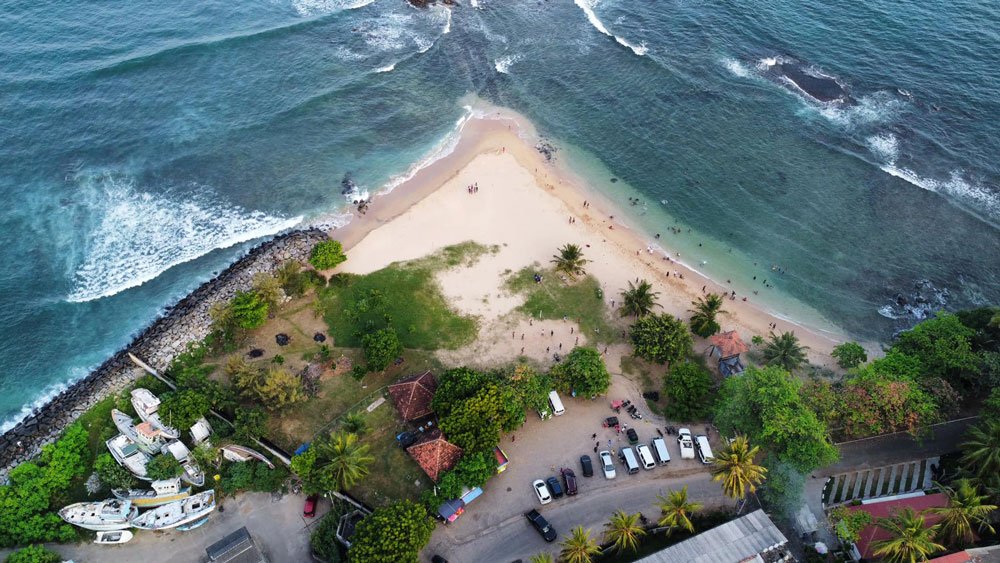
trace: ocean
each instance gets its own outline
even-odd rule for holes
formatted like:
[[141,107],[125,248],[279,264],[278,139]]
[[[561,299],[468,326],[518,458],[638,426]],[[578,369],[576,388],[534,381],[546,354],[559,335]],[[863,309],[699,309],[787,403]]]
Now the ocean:
[[[0,220],[0,416],[5,430],[37,403],[97,365],[175,301],[264,237],[310,222],[343,224],[348,200],[390,188],[449,147],[472,98],[525,114],[591,184],[632,211],[629,219],[714,278],[727,279],[790,317],[807,310],[809,324],[838,326],[862,339],[883,339],[914,322],[924,309],[1000,302],[1000,56],[1000,7],[990,2],[791,1],[723,2],[592,0],[465,0],[453,7],[415,9],[402,0],[258,0],[237,5],[214,0],[132,3],[9,2],[0,15]],[[340,193],[346,175],[359,189],[353,195]]]

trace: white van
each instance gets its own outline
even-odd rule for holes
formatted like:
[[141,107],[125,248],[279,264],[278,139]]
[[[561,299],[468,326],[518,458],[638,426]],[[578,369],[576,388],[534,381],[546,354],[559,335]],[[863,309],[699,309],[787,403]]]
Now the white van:
[[628,474],[636,474],[639,470],[639,466],[634,452],[631,447],[626,446],[622,448],[622,455],[624,459],[624,464]]
[[548,398],[549,402],[552,409],[552,413],[556,416],[560,416],[565,413],[564,407],[558,394],[555,390],[550,391]]
[[703,464],[709,464],[713,462],[714,458],[707,436],[701,435],[696,437],[696,442],[699,455]]
[[638,453],[639,460],[643,468],[647,470],[654,468],[656,464],[653,458],[653,454],[648,446],[644,444],[640,444],[636,449]]
[[660,465],[666,465],[671,459],[663,438],[657,437],[652,440],[652,449],[658,460]]

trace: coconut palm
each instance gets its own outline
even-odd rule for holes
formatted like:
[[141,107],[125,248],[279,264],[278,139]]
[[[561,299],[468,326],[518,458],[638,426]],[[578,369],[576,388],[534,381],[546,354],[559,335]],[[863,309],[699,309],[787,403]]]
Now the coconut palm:
[[641,280],[637,286],[630,280],[628,289],[620,292],[623,299],[620,311],[621,316],[630,316],[641,317],[650,313],[654,307],[661,307],[657,302],[659,292],[652,291],[652,285],[646,280]]
[[1000,422],[989,421],[969,428],[966,441],[960,445],[963,453],[961,460],[962,465],[980,480],[989,482],[993,476],[1000,474]]
[[640,513],[628,514],[622,510],[618,510],[612,516],[610,520],[605,526],[605,540],[612,543],[613,547],[619,551],[631,550],[636,551],[640,538],[647,533],[639,522],[640,518]]
[[555,270],[564,272],[572,278],[586,273],[583,266],[590,261],[584,259],[582,250],[578,245],[572,244],[567,244],[559,249],[559,254],[553,256],[552,262],[555,266]]
[[889,533],[889,538],[872,542],[873,554],[882,558],[886,563],[913,563],[927,560],[931,554],[944,550],[943,546],[934,541],[937,530],[937,526],[925,526],[925,517],[907,508],[895,514],[892,518],[883,518],[876,521],[876,525]]
[[939,535],[950,543],[960,546],[968,544],[975,540],[975,534],[973,529],[994,531],[989,522],[989,514],[997,509],[996,505],[985,504],[988,495],[980,495],[977,487],[968,479],[960,479],[954,483],[955,487],[942,487],[949,498],[948,505],[944,507],[934,508],[930,511],[943,516],[939,523]]
[[369,465],[375,459],[368,454],[369,446],[359,443],[357,434],[341,431],[330,435],[329,440],[325,441],[318,446],[317,464],[326,483],[339,490],[347,490],[369,473]]
[[529,559],[529,563],[556,563],[553,557],[549,552],[544,552],[531,556]]
[[688,501],[687,485],[685,485],[680,491],[669,490],[666,497],[657,494],[657,504],[661,511],[662,516],[658,523],[659,526],[667,528],[666,534],[671,535],[675,528],[681,528],[690,533],[694,533],[694,526],[690,515],[701,509],[702,504]]
[[748,493],[755,493],[757,485],[764,481],[767,469],[754,463],[754,459],[759,450],[759,446],[751,447],[745,436],[738,436],[723,449],[713,461],[713,466],[711,471],[714,481],[720,481],[724,494],[738,500],[744,499]]
[[763,349],[763,354],[766,365],[777,365],[791,371],[798,367],[806,361],[806,356],[805,351],[809,348],[800,345],[798,339],[793,332],[784,332],[779,336],[772,332],[770,335],[770,340]]
[[591,563],[594,556],[598,554],[601,550],[597,543],[591,536],[590,530],[586,530],[581,526],[576,526],[572,531],[570,536],[561,543],[562,549],[560,553],[560,560],[569,563]]
[[706,296],[692,302],[694,309],[688,311],[693,314],[689,322],[691,327],[692,332],[702,337],[706,338],[716,333],[720,330],[720,326],[716,319],[717,314],[722,312],[723,299],[719,294],[711,293]]

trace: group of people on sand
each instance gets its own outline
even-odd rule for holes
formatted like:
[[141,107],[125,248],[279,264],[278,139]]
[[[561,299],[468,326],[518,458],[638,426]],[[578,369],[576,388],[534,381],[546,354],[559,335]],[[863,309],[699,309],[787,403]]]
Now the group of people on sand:
[[477,182],[467,186],[467,192],[470,194],[478,193],[478,184]]

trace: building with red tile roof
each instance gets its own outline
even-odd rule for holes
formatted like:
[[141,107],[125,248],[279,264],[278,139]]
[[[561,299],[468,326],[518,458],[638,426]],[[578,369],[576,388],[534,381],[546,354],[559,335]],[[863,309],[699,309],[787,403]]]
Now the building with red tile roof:
[[420,441],[409,447],[407,451],[433,481],[437,482],[441,474],[453,468],[460,458],[462,453],[462,449],[446,440],[440,431],[436,429],[426,433]]
[[437,388],[437,382],[430,370],[425,372],[407,377],[389,386],[389,394],[398,411],[404,420],[411,421],[428,416],[432,413],[431,403]]
[[[872,559],[873,543],[889,538],[889,533],[877,526],[876,521],[881,518],[890,518],[899,512],[908,508],[918,513],[933,508],[948,506],[948,497],[943,493],[937,493],[928,495],[912,496],[906,495],[906,498],[900,498],[885,500],[878,500],[859,505],[845,507],[851,511],[863,511],[868,513],[872,516],[873,522],[860,531],[859,540],[856,544],[858,550],[863,558]],[[925,525],[929,527],[941,521],[941,516],[930,513],[924,513]]]

